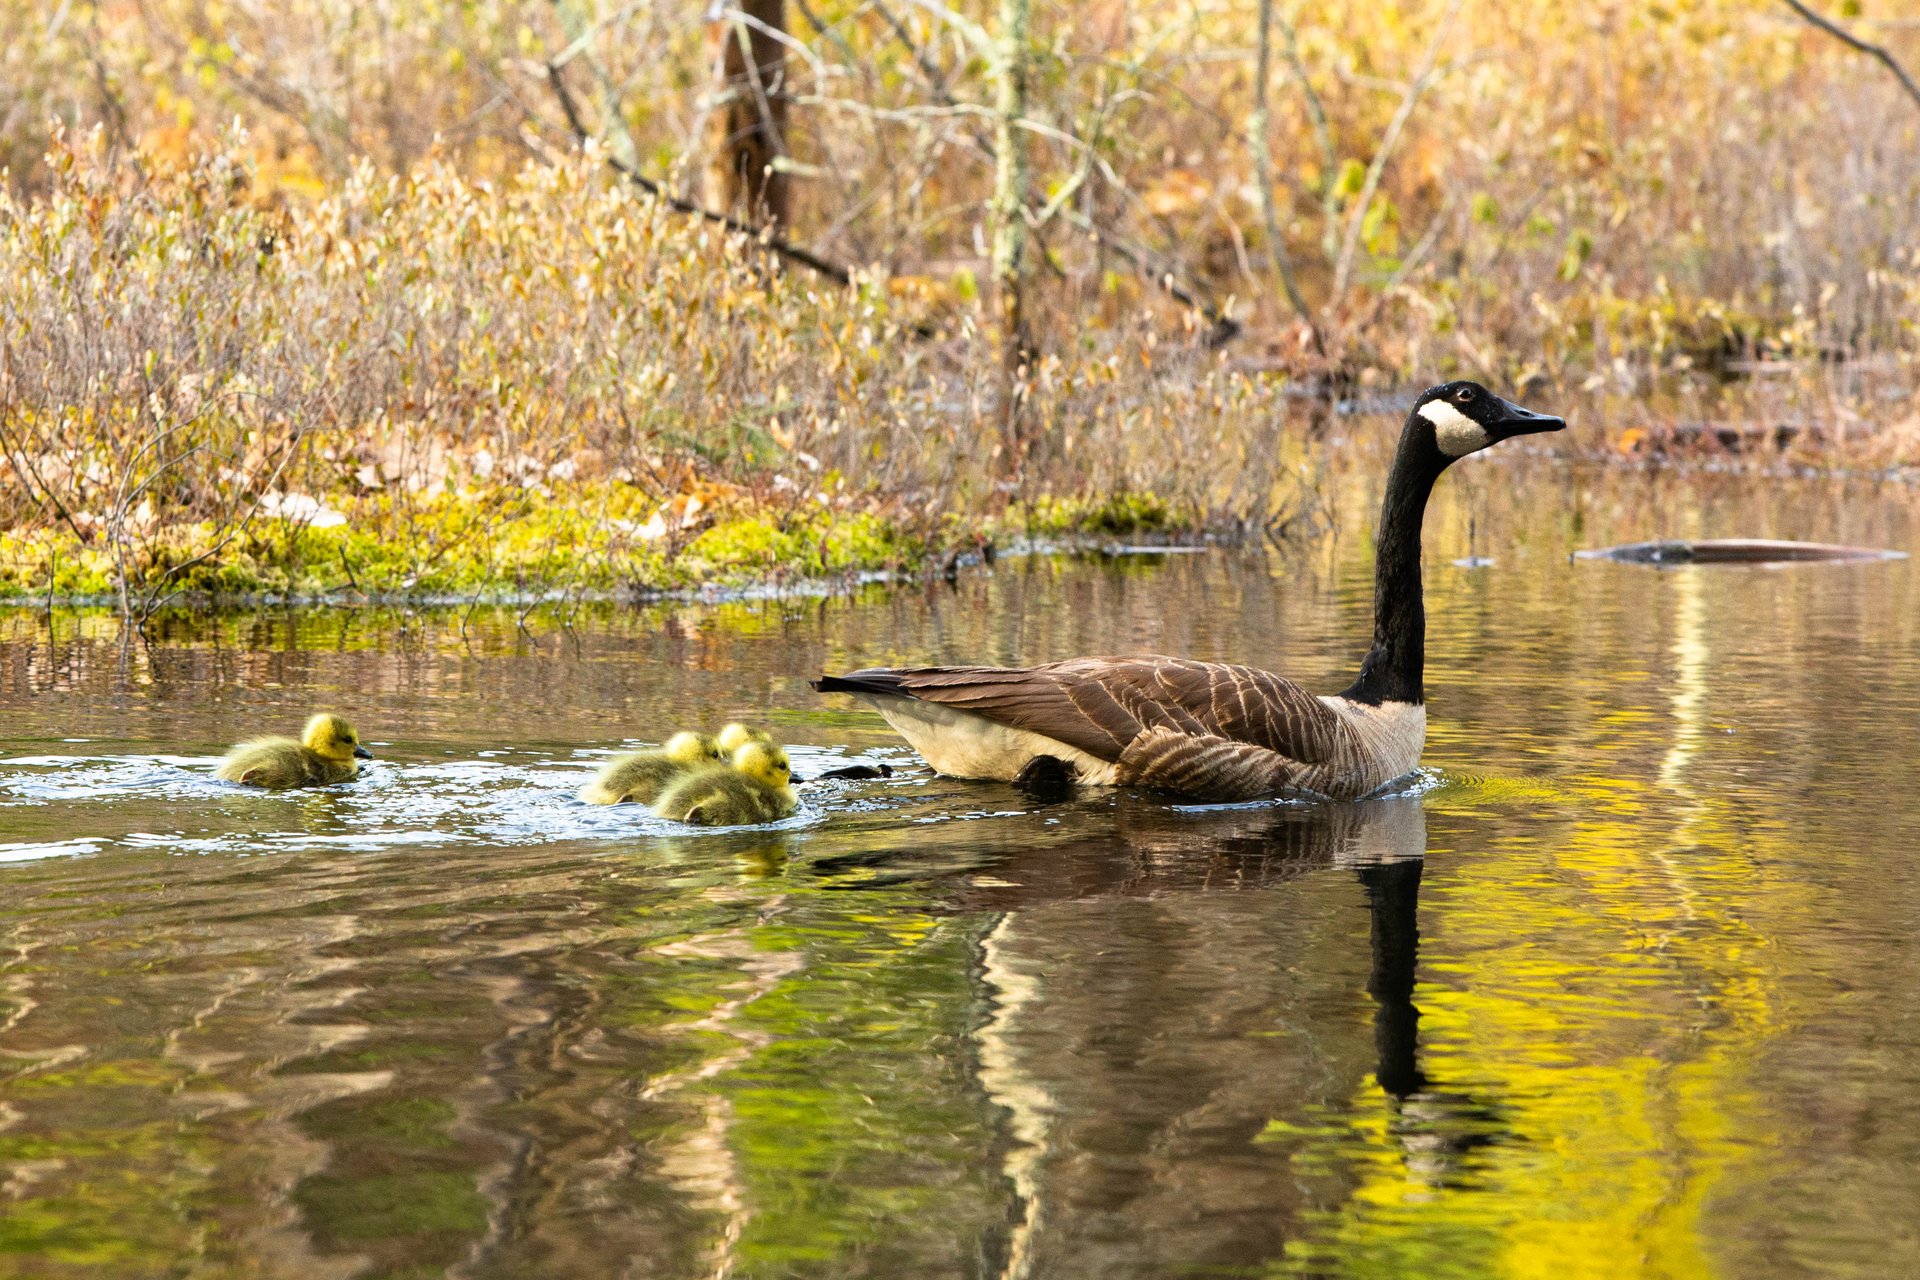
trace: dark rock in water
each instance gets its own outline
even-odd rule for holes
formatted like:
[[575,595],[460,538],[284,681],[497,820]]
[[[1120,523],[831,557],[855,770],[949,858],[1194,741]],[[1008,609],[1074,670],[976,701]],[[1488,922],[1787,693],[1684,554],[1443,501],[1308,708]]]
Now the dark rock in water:
[[1907,558],[1905,552],[1870,548],[1806,542],[1757,539],[1714,539],[1693,541],[1677,540],[1641,542],[1577,552],[1577,558],[1660,565],[1731,564],[1756,565],[1811,562],[1864,562]]

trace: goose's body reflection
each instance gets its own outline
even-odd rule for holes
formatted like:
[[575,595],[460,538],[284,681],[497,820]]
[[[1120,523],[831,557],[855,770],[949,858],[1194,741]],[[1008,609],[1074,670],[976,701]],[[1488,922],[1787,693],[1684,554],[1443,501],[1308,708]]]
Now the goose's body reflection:
[[[1425,820],[1417,799],[1394,799],[1357,805],[1229,811],[1121,810],[1118,836],[1005,860],[959,893],[961,906],[1001,911],[978,948],[984,1014],[975,1033],[977,1081],[1005,1116],[1003,1164],[1012,1194],[1006,1234],[988,1250],[1002,1276],[1154,1275],[1272,1261],[1350,1197],[1385,1135],[1411,1183],[1429,1185],[1461,1176],[1462,1155],[1498,1129],[1498,1118],[1476,1100],[1435,1087],[1420,1068],[1415,980]],[[1341,901],[1369,909],[1368,946],[1361,939]],[[1363,988],[1372,998],[1371,1018],[1341,1015]]]

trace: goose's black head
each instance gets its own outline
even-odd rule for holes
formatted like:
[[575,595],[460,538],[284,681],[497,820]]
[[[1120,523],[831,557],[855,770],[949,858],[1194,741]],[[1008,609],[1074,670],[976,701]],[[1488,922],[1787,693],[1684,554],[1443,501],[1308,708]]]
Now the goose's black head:
[[1430,440],[1443,465],[1515,436],[1561,430],[1565,425],[1563,418],[1537,413],[1501,398],[1474,381],[1459,380],[1431,387],[1418,398],[1408,420],[1408,434],[1420,433]]

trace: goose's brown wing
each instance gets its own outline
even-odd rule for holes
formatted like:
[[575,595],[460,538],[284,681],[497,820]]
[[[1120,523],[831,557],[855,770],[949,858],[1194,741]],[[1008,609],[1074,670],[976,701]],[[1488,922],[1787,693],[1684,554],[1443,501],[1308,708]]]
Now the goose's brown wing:
[[1188,798],[1217,802],[1236,802],[1264,799],[1297,791],[1317,793],[1316,789],[1304,780],[1311,770],[1283,754],[1264,747],[1207,734],[1195,735],[1157,727],[1143,732],[1120,756],[1115,781],[1122,785],[1162,790]]
[[1118,761],[1133,742],[1149,729],[1251,745],[1305,765],[1326,762],[1341,751],[1343,725],[1331,707],[1290,680],[1249,667],[1154,656],[1079,659],[1025,668],[960,667],[863,670],[815,682],[817,690],[909,697],[976,714],[995,722],[1041,734],[1108,761]]

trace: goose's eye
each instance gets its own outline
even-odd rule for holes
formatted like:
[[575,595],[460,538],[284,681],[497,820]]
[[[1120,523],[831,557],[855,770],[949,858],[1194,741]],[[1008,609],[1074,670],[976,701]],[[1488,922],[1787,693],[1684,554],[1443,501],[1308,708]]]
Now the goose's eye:
[[1455,398],[1460,404],[1467,404],[1472,402],[1475,397],[1474,389],[1470,388],[1464,388],[1457,392]]

